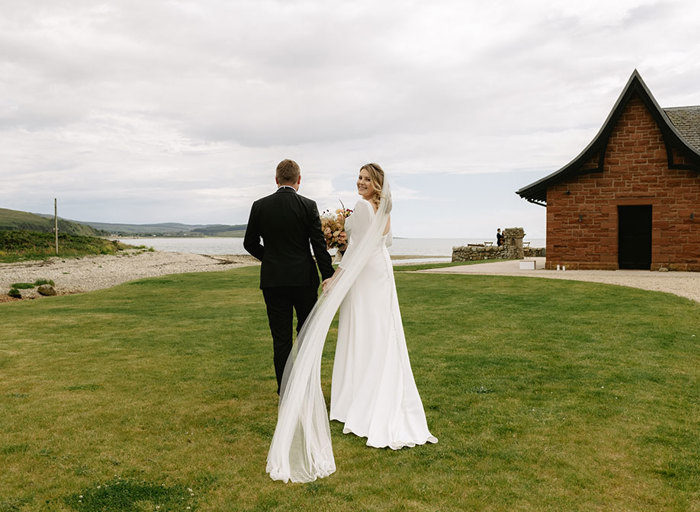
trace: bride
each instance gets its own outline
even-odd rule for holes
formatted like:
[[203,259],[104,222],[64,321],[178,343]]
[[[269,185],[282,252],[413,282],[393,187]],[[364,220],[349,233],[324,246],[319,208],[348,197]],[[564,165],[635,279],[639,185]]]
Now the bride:
[[[411,370],[401,318],[391,262],[387,247],[391,242],[390,219],[382,234],[381,243],[374,246],[369,259],[347,294],[340,308],[338,335],[332,381],[330,418],[345,423],[343,431],[367,438],[367,445],[378,448],[387,447],[394,449],[437,441],[429,432],[422,404]],[[349,236],[349,245],[340,269],[352,262],[353,252],[368,230],[381,202],[384,172],[377,164],[367,164],[361,168],[357,184],[358,191],[362,198],[356,204],[353,214],[346,221],[346,231]]]
[[332,278],[324,282],[324,292],[304,324],[287,363],[282,383],[277,424],[268,456],[267,471],[274,480],[306,482],[331,474],[335,469],[328,418],[320,381],[321,354],[327,333],[336,311],[340,307],[338,335],[331,390],[331,418],[345,423],[343,432],[366,437],[368,446],[397,449],[438,441],[429,432],[423,407],[411,370],[387,245],[391,242],[390,224],[391,194],[382,169],[378,164],[367,164],[360,169],[357,185],[360,196],[353,213],[346,221],[349,244],[340,266]]

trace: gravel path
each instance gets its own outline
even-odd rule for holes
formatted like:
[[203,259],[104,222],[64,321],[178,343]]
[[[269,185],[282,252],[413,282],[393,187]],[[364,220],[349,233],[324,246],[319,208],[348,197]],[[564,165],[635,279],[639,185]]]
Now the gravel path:
[[416,272],[431,273],[485,275],[500,275],[533,277],[585,281],[619,285],[655,291],[659,291],[671,293],[700,302],[700,272],[655,272],[640,270],[620,270],[614,271],[592,270],[570,270],[564,271],[544,270],[545,258],[534,258],[537,270],[520,270],[518,261],[508,261],[422,270]]
[[[34,261],[11,263],[0,263],[0,301],[16,300],[6,296],[11,284],[22,282],[34,282],[38,279],[48,279],[54,281],[59,295],[76,293],[111,287],[121,283],[142,278],[180,273],[210,271],[222,271],[242,266],[256,264],[257,260],[249,256],[231,255],[220,255],[212,256],[182,253],[129,250],[115,255],[90,256],[77,259],[52,258],[45,261]],[[34,298],[38,296],[35,290],[20,290],[24,298]]]

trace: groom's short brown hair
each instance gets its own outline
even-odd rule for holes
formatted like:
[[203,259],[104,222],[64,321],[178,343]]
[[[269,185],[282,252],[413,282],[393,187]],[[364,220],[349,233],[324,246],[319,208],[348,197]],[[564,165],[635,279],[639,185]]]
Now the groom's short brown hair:
[[300,169],[298,164],[294,160],[285,159],[278,164],[276,171],[276,179],[279,184],[296,184],[300,175]]

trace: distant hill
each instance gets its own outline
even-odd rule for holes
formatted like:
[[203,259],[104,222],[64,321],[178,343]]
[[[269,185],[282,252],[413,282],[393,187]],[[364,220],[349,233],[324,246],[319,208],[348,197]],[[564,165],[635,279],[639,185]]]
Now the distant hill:
[[136,224],[107,223],[87,221],[75,221],[112,234],[125,236],[158,235],[178,236],[189,232],[196,227],[203,227],[200,225],[194,226],[177,223]]
[[[40,215],[27,212],[13,210],[0,208],[0,231],[29,231],[49,233],[53,233],[54,225],[53,217],[48,215]],[[74,235],[93,236],[103,236],[105,233],[88,225],[74,222],[59,218],[58,223],[59,233]]]
[[[180,236],[203,237],[244,237],[247,224],[234,225],[216,224],[201,224],[193,225],[178,223],[130,224],[94,222],[88,221],[67,220],[59,218],[59,233],[92,236],[106,236],[113,235],[127,237],[158,236],[176,237]],[[37,214],[0,208],[0,230],[22,230],[42,232],[53,232],[53,216],[46,214]]]
[[247,225],[222,225],[218,224],[216,225],[211,225],[199,228],[192,229],[192,233],[201,233],[205,236],[219,236],[244,237]]
[[126,224],[106,223],[82,221],[75,221],[109,233],[120,236],[166,236],[173,237],[182,236],[203,237],[207,236],[226,237],[242,237],[244,236],[247,225],[226,225],[222,224],[208,225],[191,225],[179,223],[135,224]]

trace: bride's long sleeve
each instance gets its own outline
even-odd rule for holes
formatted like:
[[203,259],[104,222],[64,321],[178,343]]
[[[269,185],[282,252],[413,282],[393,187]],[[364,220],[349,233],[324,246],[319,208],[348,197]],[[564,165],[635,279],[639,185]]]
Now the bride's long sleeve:
[[345,230],[348,236],[349,243],[347,249],[339,266],[341,268],[346,268],[352,260],[354,252],[358,244],[367,233],[373,220],[373,209],[369,202],[363,199],[357,201],[351,216],[346,219]]

